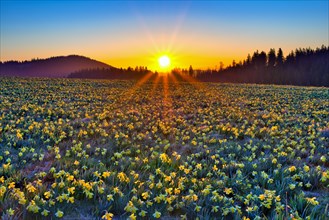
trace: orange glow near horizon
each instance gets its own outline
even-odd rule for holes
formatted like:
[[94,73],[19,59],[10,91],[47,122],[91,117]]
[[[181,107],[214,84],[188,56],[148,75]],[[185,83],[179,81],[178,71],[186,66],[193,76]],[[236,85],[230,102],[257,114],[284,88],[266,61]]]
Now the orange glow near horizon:
[[[0,1],[0,61],[4,62],[12,60],[22,61],[31,60],[35,58],[44,59],[57,56],[80,55],[99,61],[118,68],[124,68],[142,66],[154,71],[164,71],[158,64],[159,56],[167,54],[171,61],[167,71],[176,68],[189,68],[190,64],[195,69],[219,69],[221,61],[226,67],[234,61],[238,62],[247,58],[248,54],[252,55],[256,51],[268,51],[272,48],[283,50],[284,55],[297,48],[314,48],[324,45],[328,45],[328,1],[175,1],[95,1],[85,0],[78,4],[70,1]],[[310,16],[303,15],[310,12]]]
[[[218,69],[221,61],[226,66],[230,65],[233,59],[237,62],[246,58],[248,54],[244,57],[245,56],[235,57],[231,56],[225,57],[223,54],[221,57],[211,56],[204,56],[201,54],[197,55],[191,54],[177,54],[173,52],[167,50],[163,52],[157,52],[145,54],[123,57],[116,57],[108,58],[104,56],[95,56],[96,58],[92,57],[92,58],[100,61],[112,66],[119,68],[124,68],[140,66],[146,66],[150,70],[160,72],[167,72],[175,68],[181,68],[188,69],[191,64],[194,69]],[[159,66],[158,58],[165,54],[169,57],[170,61],[170,66],[164,69]]]

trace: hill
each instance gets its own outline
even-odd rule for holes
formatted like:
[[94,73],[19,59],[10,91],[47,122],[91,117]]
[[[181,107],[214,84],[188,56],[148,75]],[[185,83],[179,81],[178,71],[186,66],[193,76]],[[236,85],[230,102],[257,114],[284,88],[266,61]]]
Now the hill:
[[0,63],[0,76],[13,76],[36,77],[50,77],[54,78],[63,77],[67,77],[70,73],[86,69],[105,68],[113,68],[113,67],[104,63],[91,59],[87,57],[75,55],[70,55],[68,56],[61,56],[53,57],[45,59],[34,59],[30,61],[25,61],[21,62],[17,61],[9,61]]

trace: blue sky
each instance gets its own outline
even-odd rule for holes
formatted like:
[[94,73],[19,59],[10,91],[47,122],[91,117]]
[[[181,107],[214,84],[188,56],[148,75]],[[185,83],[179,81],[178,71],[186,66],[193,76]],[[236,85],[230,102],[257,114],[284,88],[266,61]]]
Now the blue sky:
[[216,66],[221,60],[228,64],[233,59],[239,60],[245,58],[247,54],[259,49],[267,51],[271,48],[276,48],[280,47],[287,53],[298,47],[315,47],[329,44],[328,1],[163,1],[157,2],[145,1],[6,1],[1,0],[0,41],[0,61],[11,60],[24,60],[38,57],[42,58],[59,55],[78,54],[88,56],[116,66],[121,66],[125,67],[139,65],[152,66],[157,56],[165,53],[170,55],[176,63],[175,65],[184,67],[193,64],[197,67],[205,68]]

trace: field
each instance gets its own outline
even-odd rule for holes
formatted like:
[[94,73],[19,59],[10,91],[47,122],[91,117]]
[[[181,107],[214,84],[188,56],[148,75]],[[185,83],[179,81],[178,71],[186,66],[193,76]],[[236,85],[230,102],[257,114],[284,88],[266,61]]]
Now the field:
[[165,75],[153,81],[95,81],[91,80],[0,78],[0,219],[36,219],[53,218],[76,219],[156,219],[329,219],[329,88],[260,85],[224,84],[175,81],[172,77]]

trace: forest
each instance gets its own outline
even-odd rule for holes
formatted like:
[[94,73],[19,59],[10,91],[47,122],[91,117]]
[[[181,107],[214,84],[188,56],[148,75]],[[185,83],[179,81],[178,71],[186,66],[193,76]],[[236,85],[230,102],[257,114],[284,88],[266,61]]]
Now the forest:
[[[279,47],[276,51],[273,47],[267,52],[258,50],[249,55],[243,60],[239,61],[233,60],[231,64],[226,66],[221,62],[219,62],[219,68],[209,69],[201,69],[193,68],[193,64],[186,68],[173,68],[170,73],[179,80],[187,80],[181,76],[193,77],[196,81],[208,82],[243,83],[270,84],[308,86],[324,86],[329,87],[329,46],[322,46],[316,49],[306,48],[300,48],[290,52],[285,56],[283,50]],[[155,79],[157,75],[161,73],[151,71],[145,66],[140,66],[124,68],[117,68],[95,60],[82,56],[73,55],[65,57],[54,57],[46,59],[39,59],[21,62],[15,61],[0,62],[0,76],[42,77],[64,78],[107,79],[139,80],[150,74],[151,79]]]
[[249,53],[246,59],[237,63],[234,59],[231,64],[224,69],[222,63],[218,70],[214,69],[202,70],[193,70],[192,66],[188,69],[181,70],[179,69],[173,70],[176,72],[181,72],[185,74],[189,74],[201,81],[209,81],[237,83],[277,84],[286,85],[315,86],[329,86],[329,47],[323,46],[320,48],[313,49],[309,48],[300,48],[290,52],[286,57],[280,47],[276,53],[275,49],[270,49],[268,53],[264,51],[255,51],[252,56]]
[[[299,48],[285,56],[281,48],[276,51],[273,47],[267,53],[264,51],[255,51],[252,55],[248,54],[247,59],[237,62],[234,59],[231,64],[225,67],[221,61],[218,69],[209,69],[205,70],[197,69],[193,69],[192,65],[187,69],[175,68],[170,72],[177,76],[181,75],[187,75],[196,79],[199,81],[210,82],[245,83],[268,84],[293,85],[306,86],[329,86],[329,48],[323,45],[319,48],[314,49],[308,48]],[[147,74],[152,72],[145,67],[128,67],[127,69],[119,68],[102,68],[86,69],[74,72],[67,77],[71,78],[87,78],[110,79],[141,79]],[[178,79],[182,79],[180,76]]]

